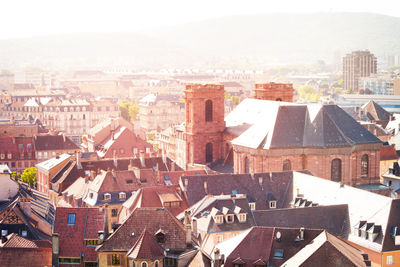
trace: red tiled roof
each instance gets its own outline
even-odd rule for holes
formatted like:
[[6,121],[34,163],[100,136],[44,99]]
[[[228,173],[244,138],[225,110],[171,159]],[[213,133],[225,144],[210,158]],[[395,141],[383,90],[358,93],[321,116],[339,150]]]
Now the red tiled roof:
[[380,155],[380,159],[383,160],[396,160],[400,157],[397,154],[395,149],[393,145],[390,145],[386,146],[381,146]]
[[98,251],[128,251],[137,241],[141,232],[146,228],[149,233],[154,234],[161,228],[167,233],[165,243],[160,244],[164,248],[168,248],[172,251],[183,251],[186,247],[186,237],[184,228],[182,223],[173,216],[168,210],[161,208],[136,208],[127,220],[98,248]]
[[[94,247],[86,247],[84,239],[98,239],[98,231],[104,230],[104,211],[97,208],[68,208],[58,207],[56,211],[56,217],[54,225],[54,233],[59,233],[59,242],[60,246],[59,257],[80,257],[83,252],[86,261],[97,261],[97,254]],[[68,214],[75,214],[75,225],[68,225]]]
[[128,256],[129,258],[138,259],[147,259],[152,260],[159,259],[163,257],[164,257],[164,250],[157,242],[152,234],[151,234],[145,229],[142,233],[137,241],[130,251],[128,252]]
[[34,241],[29,240],[23,237],[19,236],[14,233],[11,234],[7,236],[7,241],[3,244],[0,245],[0,247],[7,248],[38,248]]

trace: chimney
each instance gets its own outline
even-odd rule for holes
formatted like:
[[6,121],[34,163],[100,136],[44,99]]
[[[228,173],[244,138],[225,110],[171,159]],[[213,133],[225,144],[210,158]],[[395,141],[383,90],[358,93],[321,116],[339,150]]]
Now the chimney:
[[259,184],[260,185],[264,184],[263,183],[263,178],[261,177],[258,178]]
[[140,153],[140,158],[141,166],[143,167],[147,166],[145,164],[144,154],[145,155],[144,151],[141,150]]
[[191,217],[190,219],[191,212],[187,210],[186,212],[185,210],[184,224],[186,236],[186,243],[187,247],[190,247],[192,244],[192,236],[191,221]]
[[113,160],[115,168],[119,167],[118,166],[118,163],[116,155],[116,150],[114,150],[113,153]]
[[171,172],[175,171],[175,164],[176,164],[173,160],[171,163]]
[[112,141],[113,140],[115,140],[114,134],[114,130],[111,130]]
[[305,230],[304,227],[301,227],[299,231],[299,236],[300,240],[304,240],[304,234]]
[[82,169],[81,160],[81,153],[80,151],[76,151],[75,153],[76,157],[76,164],[78,169]]
[[197,229],[197,220],[194,218],[193,217],[192,224],[192,230],[193,234],[197,237],[198,236]]
[[205,192],[207,193],[207,181],[203,181],[205,182],[203,183]]
[[133,170],[134,165],[133,160],[134,159],[130,159],[130,162],[128,166],[128,170]]
[[163,153],[163,151],[164,150],[160,149],[158,150],[157,151],[157,157],[162,157]]
[[58,260],[59,252],[59,234],[55,233],[53,233],[52,236],[52,266],[54,267],[58,267],[59,265],[59,258]]
[[94,180],[96,176],[96,172],[93,170],[91,170],[90,173],[90,180],[93,181]]
[[167,164],[167,157],[165,153],[164,152],[163,150],[162,152],[162,160],[164,164]]
[[62,134],[63,140],[64,144],[66,141],[66,137],[64,133]]
[[104,234],[106,235],[110,232],[109,225],[109,210],[108,205],[109,204],[105,203],[104,208]]

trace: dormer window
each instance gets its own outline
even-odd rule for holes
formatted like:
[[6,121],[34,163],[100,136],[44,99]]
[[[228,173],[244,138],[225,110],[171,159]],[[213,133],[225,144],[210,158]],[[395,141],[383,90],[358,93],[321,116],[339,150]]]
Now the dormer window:
[[276,208],[276,201],[269,201],[269,208],[274,209]]
[[122,192],[120,192],[119,195],[119,199],[126,199],[126,193]]
[[240,215],[239,213],[238,219],[239,217],[239,222],[243,223],[246,222],[246,214],[245,213],[241,213]]
[[227,223],[233,223],[234,221],[234,215],[230,214],[228,215],[226,215],[226,219]]
[[215,222],[218,224],[222,224],[223,222],[223,215],[216,215],[215,218]]
[[106,201],[111,200],[111,194],[109,193],[105,193],[104,196],[104,200]]
[[250,202],[249,204],[250,210],[256,210],[256,203],[254,202]]

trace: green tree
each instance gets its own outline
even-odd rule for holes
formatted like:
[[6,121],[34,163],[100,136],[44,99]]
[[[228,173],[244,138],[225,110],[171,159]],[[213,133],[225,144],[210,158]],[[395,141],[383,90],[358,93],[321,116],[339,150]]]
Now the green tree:
[[37,176],[36,178],[37,173],[37,169],[35,167],[32,167],[25,169],[23,173],[21,175],[21,181],[27,183],[31,185],[29,186],[36,186]]
[[309,100],[315,102],[319,100],[321,96],[321,95],[316,92],[314,88],[308,85],[306,85],[299,87],[298,90],[299,93],[301,98],[305,100]]
[[133,101],[130,102],[126,100],[123,100],[121,104],[119,104],[121,112],[121,116],[125,119],[131,122],[134,122],[136,119],[136,117],[139,112],[139,106]]

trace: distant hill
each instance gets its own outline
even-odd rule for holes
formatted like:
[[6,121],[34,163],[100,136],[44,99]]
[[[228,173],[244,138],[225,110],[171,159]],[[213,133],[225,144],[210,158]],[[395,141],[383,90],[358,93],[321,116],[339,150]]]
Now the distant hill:
[[359,49],[368,49],[378,56],[393,54],[400,54],[400,18],[368,13],[323,13],[301,14],[275,14],[266,14],[224,17],[139,33],[105,33],[73,34],[43,37],[25,38],[0,41],[0,62],[10,62],[16,64],[20,62],[48,62],[56,65],[60,63],[64,64],[87,63],[121,64],[152,67],[212,64],[219,61],[233,61],[254,62],[258,63],[312,61],[319,59],[332,60],[335,51],[345,53]]

